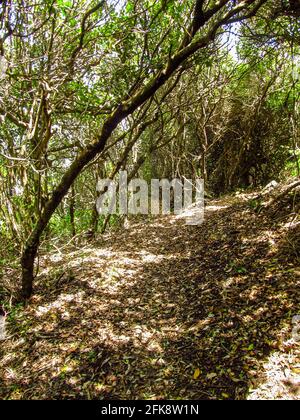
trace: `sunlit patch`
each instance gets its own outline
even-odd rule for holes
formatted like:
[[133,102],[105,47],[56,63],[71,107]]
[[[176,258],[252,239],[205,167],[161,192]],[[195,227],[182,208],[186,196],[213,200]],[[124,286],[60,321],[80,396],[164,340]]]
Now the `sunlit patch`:
[[110,324],[112,323],[107,323],[107,325],[103,326],[103,325],[99,328],[96,334],[96,337],[104,342],[108,345],[115,346],[125,345],[129,343],[132,339],[132,336],[124,334],[118,334],[114,331],[114,327]]
[[16,353],[14,352],[15,353],[11,353],[13,352],[9,353],[3,356],[2,360],[1,358],[1,363],[2,367],[3,367],[12,362],[18,357]]
[[[141,222],[124,233],[117,233],[114,238],[106,236],[100,248],[87,247],[66,253],[62,259],[56,251],[56,263],[44,261],[38,287],[44,293],[36,294],[25,312],[27,317],[18,321],[16,336],[4,343],[8,352],[1,360],[3,369],[11,368],[4,380],[8,389],[17,384],[14,391],[9,390],[10,397],[58,397],[78,396],[88,398],[120,397],[125,398],[197,398],[200,390],[208,393],[211,398],[222,398],[222,391],[234,390],[245,397],[249,379],[244,371],[251,372],[251,362],[260,363],[269,339],[281,329],[276,325],[268,330],[270,317],[276,319],[295,311],[293,291],[297,270],[279,270],[272,241],[277,242],[276,232],[265,227],[258,232],[252,228],[253,217],[248,211],[236,213],[229,201],[221,200],[209,203],[203,232],[185,226],[184,220],[172,215],[156,219],[149,224]],[[199,379],[193,379],[196,368],[200,371]],[[44,273],[50,273],[50,279],[45,281]],[[285,285],[292,290],[285,293]],[[17,340],[18,334],[26,339]],[[250,225],[244,225],[244,217]]]
[[[287,352],[280,352],[278,351],[273,353],[268,357],[263,366],[264,380],[256,388],[251,390],[249,395],[248,400],[299,400],[300,396],[300,365],[295,353]],[[296,347],[296,344],[291,340],[283,343],[284,347],[292,349]]]
[[70,303],[73,302],[77,304],[82,302],[84,294],[84,292],[78,292],[74,294],[61,294],[56,301],[44,306],[39,306],[35,312],[36,316],[40,317],[43,316],[53,310],[62,309],[64,309],[65,305]]
[[49,260],[53,263],[57,263],[62,261],[63,259],[63,254],[61,253],[57,254],[52,254],[49,258]]
[[9,380],[17,380],[18,375],[16,371],[17,370],[15,370],[11,368],[6,368],[3,374],[4,378],[4,379]]
[[283,228],[287,230],[288,230],[295,228],[300,225],[300,220],[299,222],[296,218],[295,220],[290,221],[284,224],[283,223]]
[[147,263],[158,263],[164,259],[166,257],[163,255],[158,255],[152,254],[146,251],[141,251],[140,254],[142,261],[142,262]]
[[206,211],[209,212],[216,212],[222,210],[228,209],[231,206],[227,205],[209,205],[206,207]]
[[68,378],[66,382],[70,385],[73,386],[79,383],[80,382],[80,378],[74,377],[70,377],[72,378]]
[[230,289],[230,287],[236,285],[238,280],[234,277],[230,277],[225,279],[222,281],[222,287],[225,289]]
[[116,252],[114,252],[108,249],[91,249],[90,252],[92,252],[96,257],[101,258],[110,258],[116,256]]

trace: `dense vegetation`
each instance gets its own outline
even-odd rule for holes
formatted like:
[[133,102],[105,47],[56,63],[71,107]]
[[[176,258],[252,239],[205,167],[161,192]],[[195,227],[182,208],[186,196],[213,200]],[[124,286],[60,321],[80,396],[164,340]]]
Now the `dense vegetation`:
[[[96,185],[100,178],[117,179],[120,170],[127,170],[129,179],[141,177],[149,181],[154,178],[204,178],[207,196],[218,197],[238,191],[262,188],[273,180],[279,182],[300,175],[299,123],[300,109],[300,6],[298,1],[288,0],[104,0],[1,0],[0,8],[0,277],[8,266],[13,266],[17,273],[11,281],[11,289],[0,285],[0,298],[8,299],[7,294],[22,300],[32,297],[37,257],[41,246],[43,256],[54,248],[86,238],[101,238],[104,233],[122,224],[123,216],[99,217],[96,208]],[[254,200],[254,208],[259,208],[259,202]]]
[[297,3],[276,1],[197,1],[176,2],[172,1],[80,2],[50,0],[44,2],[2,1],[1,6],[1,103],[1,232],[6,244],[13,240],[18,250],[22,250],[23,282],[24,297],[31,294],[33,263],[43,233],[50,235],[69,229],[70,233],[90,227],[94,231],[98,225],[93,208],[97,176],[115,177],[119,168],[127,168],[133,176],[140,172],[146,177],[203,176],[210,191],[218,194],[240,187],[264,184],[279,176],[289,162],[294,161],[293,170],[299,170],[296,146],[299,81],[297,54],[299,50],[299,7]]

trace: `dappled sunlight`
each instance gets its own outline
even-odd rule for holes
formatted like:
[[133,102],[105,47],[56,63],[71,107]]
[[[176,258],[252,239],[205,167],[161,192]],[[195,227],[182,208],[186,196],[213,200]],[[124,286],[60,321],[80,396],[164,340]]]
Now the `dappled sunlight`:
[[159,263],[167,256],[159,255],[152,254],[144,250],[139,253],[139,254],[141,257],[143,263]]
[[35,314],[39,317],[47,314],[51,311],[56,310],[64,310],[65,307],[67,303],[74,303],[79,304],[83,301],[84,292],[79,292],[75,294],[61,294],[57,300],[45,306],[39,306],[37,309]]
[[221,210],[224,210],[229,208],[229,205],[224,205],[226,206],[219,204],[221,205],[209,205],[206,207],[206,211],[209,212],[217,212]]
[[[300,354],[299,345],[292,339],[284,342],[283,345],[287,351],[284,353],[278,351],[271,354],[264,363],[262,368],[263,378],[257,388],[251,390],[249,395],[248,400],[292,400],[290,399],[299,400],[300,396],[300,367],[299,363],[300,359]],[[293,353],[290,351],[295,350]]]
[[[300,325],[299,287],[300,283],[300,194],[299,91],[300,87],[299,0],[188,0],[90,0],[80,1],[60,0],[0,1],[0,399],[67,400],[241,400],[246,398],[299,396],[294,369],[299,357],[297,344],[289,341]],[[191,414],[199,408],[180,403],[175,411],[192,408]],[[160,414],[170,406],[156,404]],[[119,413],[128,411],[125,403]]]
[[[243,208],[225,205],[218,201],[214,211],[207,210],[205,222],[199,234],[199,227],[187,226],[175,216],[159,218],[149,223],[139,223],[139,229],[125,232],[118,232],[114,238],[106,238],[101,247],[72,251],[46,271],[41,271],[39,281],[48,285],[49,295],[36,295],[15,330],[25,338],[13,337],[6,341],[8,350],[3,363],[7,388],[14,384],[12,395],[18,396],[21,391],[29,398],[53,396],[91,398],[177,398],[181,399],[208,398],[244,398],[256,384],[261,364],[279,345],[279,336],[288,330],[289,318],[295,311],[297,284],[293,267],[283,272],[278,264],[277,246],[282,234],[266,226],[256,225],[251,213]],[[200,378],[195,379],[196,368]],[[51,388],[48,382],[50,376],[52,380]]]

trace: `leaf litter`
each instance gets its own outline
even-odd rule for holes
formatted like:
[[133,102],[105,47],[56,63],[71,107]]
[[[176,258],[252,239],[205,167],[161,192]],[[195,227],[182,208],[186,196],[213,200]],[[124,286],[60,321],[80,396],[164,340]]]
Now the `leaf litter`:
[[252,195],[242,194],[208,202],[204,224],[200,226],[186,226],[183,220],[175,216],[162,216],[150,221],[140,219],[132,224],[130,229],[105,235],[101,240],[82,249],[72,248],[63,253],[46,255],[42,258],[36,293],[27,307],[19,311],[13,319],[7,321],[8,339],[1,342],[0,397],[6,399],[274,399],[299,399],[299,344],[292,339],[292,318],[299,313],[299,260],[286,251],[286,242],[291,230],[262,213],[258,214],[249,205]]

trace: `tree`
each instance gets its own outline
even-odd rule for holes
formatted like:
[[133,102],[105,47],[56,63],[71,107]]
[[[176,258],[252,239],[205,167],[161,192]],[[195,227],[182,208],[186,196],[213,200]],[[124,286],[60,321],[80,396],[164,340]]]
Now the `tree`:
[[[213,1],[198,0],[185,2],[163,1],[159,2],[143,1],[139,2],[127,1],[119,11],[108,2],[79,2],[78,12],[68,1],[47,1],[44,5],[20,2],[13,5],[6,1],[1,11],[2,26],[8,28],[8,33],[2,39],[2,45],[9,44],[17,63],[16,70],[10,70],[10,77],[21,80],[22,88],[13,82],[14,88],[24,91],[25,95],[22,105],[18,107],[19,112],[15,112],[11,97],[5,97],[6,104],[0,103],[0,111],[8,123],[11,133],[17,131],[25,168],[29,158],[34,166],[28,173],[32,190],[24,197],[34,197],[34,203],[28,202],[29,208],[34,208],[34,217],[29,227],[30,232],[22,252],[22,296],[27,299],[33,293],[34,263],[42,235],[51,217],[80,174],[95,158],[103,153],[109,141],[128,120],[147,104],[166,83],[184,69],[184,63],[201,50],[205,50],[228,25],[249,19],[256,15],[262,7],[270,5],[270,0],[234,1],[225,0]],[[92,131],[93,140],[86,139],[79,144],[74,129],[71,144],[64,141],[63,150],[69,150],[72,161],[52,191],[48,191],[47,173],[49,169],[48,155],[53,142],[57,143],[62,136],[54,132],[54,126],[73,125],[75,116],[81,115],[80,122],[85,128],[85,136],[92,133],[89,129],[96,117],[97,123]],[[29,53],[24,66],[23,52]],[[13,25],[13,16],[17,16],[17,24]],[[17,158],[9,154],[13,161]]]

